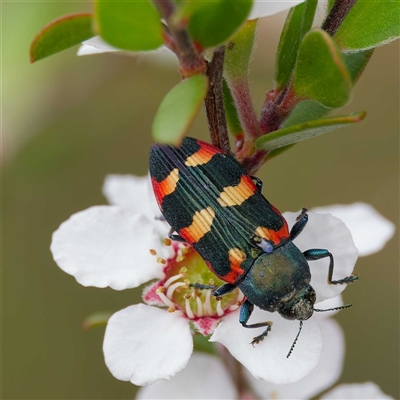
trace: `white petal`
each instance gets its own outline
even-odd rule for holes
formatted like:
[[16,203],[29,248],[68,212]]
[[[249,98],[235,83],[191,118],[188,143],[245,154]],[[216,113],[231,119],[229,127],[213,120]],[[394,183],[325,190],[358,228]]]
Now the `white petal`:
[[340,400],[347,399],[345,400],[356,399],[358,400],[363,399],[375,399],[380,400],[393,399],[393,397],[384,394],[376,384],[372,382],[367,382],[360,384],[343,384],[336,387],[321,397],[321,400],[330,400],[336,399]]
[[305,0],[276,1],[278,0],[255,0],[252,9],[248,18],[250,20],[258,18],[261,18],[275,14],[288,9],[297,5],[298,4],[303,2]]
[[175,54],[171,50],[164,46],[152,51],[142,51],[134,52],[117,48],[110,45],[99,36],[96,36],[83,42],[76,55],[81,56],[99,54],[113,52],[118,52],[121,54],[131,56],[135,56],[144,61],[163,66],[164,67],[178,67],[178,60]]
[[[358,251],[354,244],[350,231],[342,221],[328,214],[317,214],[309,212],[309,221],[301,234],[293,241],[302,252],[309,249],[326,249],[331,252],[334,258],[334,263],[333,280],[338,280],[351,275],[358,256]],[[329,285],[327,281],[329,266],[329,258],[325,258],[317,261],[309,261],[312,276],[311,283],[317,294],[317,302],[336,297],[346,288],[346,284]],[[283,213],[290,227],[294,225],[296,218],[299,213]]]
[[395,230],[395,225],[384,217],[369,204],[359,202],[348,205],[335,205],[324,207],[316,208],[311,211],[322,214],[328,213],[340,219],[344,222],[351,232],[356,246],[359,251],[359,256],[366,256],[377,252],[381,250],[391,238],[394,234]]
[[163,277],[162,266],[156,262],[156,257],[152,256],[149,251],[151,247],[160,253],[162,247],[156,230],[146,217],[136,214],[129,210],[114,206],[95,206],[73,215],[54,232],[52,240],[51,249],[54,259],[61,269],[75,277],[78,282],[84,286],[109,287],[118,290],[136,287],[152,279]]
[[137,385],[149,385],[159,379],[168,379],[186,366],[193,351],[193,343],[188,321],[182,317],[158,308],[142,304],[138,304],[126,308],[114,314],[108,322],[104,338],[103,349],[106,364],[110,371],[117,379],[131,382]]
[[133,210],[135,212],[144,214],[156,227],[161,237],[166,237],[170,228],[166,222],[158,219],[161,215],[151,185],[149,176],[138,177],[133,175],[107,175],[102,189],[103,194],[112,205],[116,205]]
[[[295,383],[284,385],[277,385],[271,384],[262,380],[257,380],[248,374],[248,378],[251,385],[263,400],[269,398],[284,399],[307,399],[312,397],[326,389],[336,382],[342,372],[344,356],[344,338],[343,333],[339,325],[332,319],[326,319],[320,324],[323,341],[323,348],[320,360],[316,368],[308,375],[303,379]],[[300,334],[299,341],[302,339]],[[298,351],[296,347],[294,351]]]
[[322,339],[320,329],[316,320],[311,319],[304,322],[302,331],[292,354],[287,358],[288,353],[298,332],[299,322],[285,320],[276,313],[268,313],[255,308],[249,323],[256,323],[271,320],[274,324],[271,331],[263,341],[253,347],[250,343],[254,336],[261,334],[264,328],[252,329],[243,328],[238,321],[238,313],[232,313],[224,318],[211,336],[210,341],[217,341],[223,344],[237,360],[245,366],[256,378],[260,378],[276,384],[285,384],[295,382],[303,378],[311,372],[318,362],[322,351]]
[[169,381],[157,381],[152,385],[141,388],[138,392],[136,399],[142,400],[149,399],[232,399],[238,398],[235,386],[220,358],[202,353],[193,353],[186,368]]
[[147,175],[140,177],[132,175],[107,175],[104,182],[102,190],[103,194],[111,205],[117,205],[131,210],[138,213],[142,213],[150,218],[148,219],[155,217],[150,206],[150,201],[148,189],[149,184]]
[[98,54],[110,52],[122,51],[121,50],[112,46],[107,43],[99,36],[95,36],[95,37],[89,39],[83,42],[78,51],[77,55],[80,56]]

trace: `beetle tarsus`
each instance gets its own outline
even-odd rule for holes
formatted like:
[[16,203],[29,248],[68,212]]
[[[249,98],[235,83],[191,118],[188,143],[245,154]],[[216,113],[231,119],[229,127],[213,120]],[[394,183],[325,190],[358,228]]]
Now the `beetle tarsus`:
[[291,240],[293,240],[302,232],[308,221],[308,217],[307,210],[306,208],[302,208],[302,210],[300,214],[296,219],[297,222],[294,224],[290,232],[290,236]]
[[[261,334],[253,338],[253,339],[250,344],[254,347],[255,344],[259,344],[260,342],[264,340],[264,339],[268,334],[271,330],[271,325],[268,325],[267,329]],[[250,326],[245,326],[248,327],[252,327]],[[269,320],[268,322],[270,322]]]
[[296,221],[298,221],[307,213],[308,209],[304,207],[303,207],[300,214],[299,215],[296,219]]
[[358,275],[351,275],[348,277],[346,277],[342,279],[330,282],[333,284],[344,284],[353,283],[357,280],[359,279]]
[[198,283],[191,283],[189,286],[195,289],[202,290],[210,289],[215,290],[219,287],[216,285],[209,285]]
[[346,277],[339,280],[332,280],[334,265],[334,260],[332,254],[328,250],[324,249],[311,249],[304,252],[303,254],[307,260],[318,260],[324,258],[329,257],[330,259],[328,274],[328,284],[344,284],[351,283],[358,279],[358,275]]

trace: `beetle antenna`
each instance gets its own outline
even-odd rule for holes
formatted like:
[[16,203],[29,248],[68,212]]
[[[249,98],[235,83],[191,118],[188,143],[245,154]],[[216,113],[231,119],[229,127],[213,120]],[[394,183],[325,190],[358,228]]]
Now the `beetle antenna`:
[[287,353],[287,358],[289,358],[295,346],[301,331],[302,330],[303,322],[301,319],[300,322],[299,330],[295,339],[288,354]]
[[338,307],[327,309],[314,309],[315,312],[322,312],[329,311],[333,311],[349,308],[353,305],[351,304],[346,304],[346,305]]

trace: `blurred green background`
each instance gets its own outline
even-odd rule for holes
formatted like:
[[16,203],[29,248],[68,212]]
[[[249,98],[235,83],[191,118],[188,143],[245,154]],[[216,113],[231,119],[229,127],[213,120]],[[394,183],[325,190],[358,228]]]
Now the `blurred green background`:
[[[134,385],[114,379],[105,366],[102,354],[103,328],[83,331],[81,322],[94,311],[115,311],[140,301],[140,290],[117,292],[110,289],[83,288],[54,264],[49,249],[52,232],[73,213],[96,204],[106,204],[100,189],[107,173],[145,174],[147,170],[147,153],[151,144],[150,129],[153,116],[163,96],[180,78],[176,68],[148,62],[146,58],[105,55],[77,58],[75,48],[30,66],[28,59],[28,45],[39,29],[51,19],[70,12],[90,10],[90,3],[23,2],[2,2],[3,140],[3,233],[2,398],[7,399],[128,399],[134,397]],[[368,202],[398,226],[399,214],[399,141],[398,137],[399,85],[399,48],[397,42],[376,50],[365,73],[357,84],[352,104],[340,113],[367,109],[367,119],[359,125],[337,131],[297,145],[264,167],[259,175],[264,180],[264,193],[282,211],[337,203]],[[347,354],[341,382],[361,382],[372,380],[394,398],[399,398],[399,281],[398,232],[382,252],[359,260],[355,270],[362,279],[343,293],[345,300],[355,306],[336,315],[346,335]],[[273,59],[284,17],[280,15],[263,20],[250,78],[254,102],[259,110],[266,91],[272,88]],[[206,120],[202,112],[190,132],[191,136],[207,138]]]

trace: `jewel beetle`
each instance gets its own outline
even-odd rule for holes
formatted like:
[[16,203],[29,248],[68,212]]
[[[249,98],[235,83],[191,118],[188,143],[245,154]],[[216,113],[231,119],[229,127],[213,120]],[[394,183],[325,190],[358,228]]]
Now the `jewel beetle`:
[[302,322],[310,318],[315,310],[316,293],[310,284],[311,276],[308,261],[329,258],[328,284],[344,284],[357,280],[358,276],[349,276],[339,280],[332,280],[334,261],[332,254],[327,249],[310,249],[302,253],[292,241],[304,230],[308,220],[307,210],[303,209],[291,231],[283,216],[262,194],[262,182],[257,178],[248,175],[242,165],[233,157],[205,142],[186,136],[179,147],[155,143],[150,152],[150,172],[154,193],[162,215],[171,227],[170,238],[190,244],[201,256],[209,267],[225,284],[213,291],[214,296],[222,296],[239,287],[246,298],[240,309],[239,322],[246,328],[266,328],[263,332],[252,340],[253,345],[262,341],[271,329],[271,321],[247,324],[255,306],[270,312],[277,312],[285,319],[301,321],[299,332],[288,355],[289,356],[301,330]]

